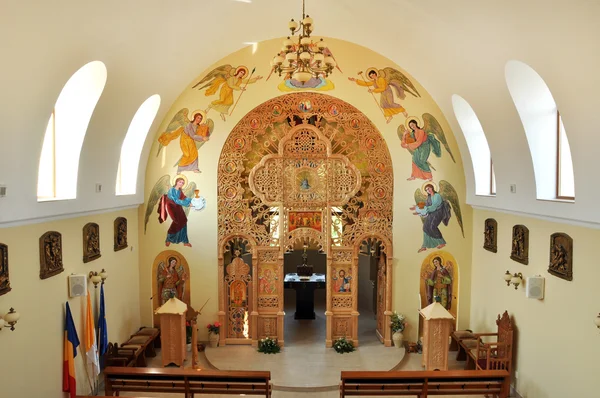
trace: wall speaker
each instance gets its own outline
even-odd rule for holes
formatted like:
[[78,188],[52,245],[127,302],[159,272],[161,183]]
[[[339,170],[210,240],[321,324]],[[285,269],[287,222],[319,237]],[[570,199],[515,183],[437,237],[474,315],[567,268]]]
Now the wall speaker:
[[73,274],[68,276],[69,292],[69,297],[76,297],[85,296],[87,291],[87,279],[86,275],[77,274]]
[[541,299],[540,300],[544,298],[544,292],[545,278],[539,275],[537,276],[526,277],[526,297],[534,299]]

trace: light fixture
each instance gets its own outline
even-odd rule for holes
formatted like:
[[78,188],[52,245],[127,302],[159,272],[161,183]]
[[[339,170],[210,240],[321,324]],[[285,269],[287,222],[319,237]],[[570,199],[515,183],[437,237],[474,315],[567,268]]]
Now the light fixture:
[[98,282],[99,284],[102,280],[101,276],[95,271],[90,271],[89,276],[89,277],[95,288],[97,288]]
[[[303,0],[302,19],[299,23],[293,19],[287,24],[292,35],[284,40],[282,50],[272,59],[271,64],[274,72],[278,73],[280,77],[283,72],[293,79],[298,80],[303,85],[312,78],[326,77],[333,72],[336,63],[322,38],[318,41],[314,42],[310,35],[314,29],[313,19],[309,16],[305,14],[305,0]],[[297,37],[294,35],[298,33]]]
[[521,273],[516,273],[511,277],[510,284],[511,282],[514,286],[515,290],[517,290],[518,286],[522,283],[523,279],[522,279],[523,277]]
[[504,279],[506,282],[508,287],[509,286],[510,286],[511,281],[512,277],[512,274],[507,270],[505,274],[504,275]]
[[104,284],[106,279],[107,279],[108,275],[107,271],[103,268],[99,274],[100,278],[101,276],[102,284]]
[[600,312],[599,315],[595,318],[594,322],[596,326],[600,329]]
[[15,309],[11,307],[8,313],[5,314],[3,318],[0,318],[0,329],[1,331],[3,327],[6,327],[10,326],[11,331],[15,331],[15,326],[17,322],[20,318],[20,314],[14,310]]

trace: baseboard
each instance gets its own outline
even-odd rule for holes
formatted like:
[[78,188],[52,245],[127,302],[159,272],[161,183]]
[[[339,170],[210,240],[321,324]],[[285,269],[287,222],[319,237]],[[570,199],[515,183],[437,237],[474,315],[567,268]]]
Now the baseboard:
[[518,392],[517,391],[514,385],[511,385],[510,388],[510,397],[521,398],[522,398]]

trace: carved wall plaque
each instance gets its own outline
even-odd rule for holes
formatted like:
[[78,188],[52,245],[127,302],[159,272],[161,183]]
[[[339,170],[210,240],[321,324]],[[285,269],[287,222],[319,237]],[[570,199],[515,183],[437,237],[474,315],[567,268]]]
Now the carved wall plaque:
[[11,290],[9,278],[8,259],[8,246],[0,243],[0,295],[6,294]]
[[55,231],[49,231],[40,237],[39,245],[40,257],[40,279],[45,279],[58,274],[64,271],[63,267],[62,252],[62,238],[60,233]]
[[114,222],[114,251],[118,251],[123,249],[128,246],[127,239],[127,219],[123,217],[117,217]]
[[489,218],[485,220],[484,233],[484,243],[483,248],[489,251],[496,253],[497,251],[497,231],[498,233],[497,224],[497,220]]
[[94,223],[87,223],[83,228],[83,262],[86,263],[94,260],[101,257],[99,241],[99,228],[98,224]]
[[510,258],[518,262],[526,265],[528,264],[529,242],[529,232],[528,228],[523,225],[514,225],[513,227],[511,249],[511,254]]
[[564,233],[555,233],[551,235],[550,250],[550,258],[548,272],[551,274],[563,279],[570,281],[573,279],[572,261],[573,249],[573,241],[571,237]]

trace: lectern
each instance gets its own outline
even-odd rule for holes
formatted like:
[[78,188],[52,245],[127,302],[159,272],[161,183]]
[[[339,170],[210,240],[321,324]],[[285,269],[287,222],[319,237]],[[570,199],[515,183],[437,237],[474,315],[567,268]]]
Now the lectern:
[[156,310],[156,314],[160,314],[161,346],[162,362],[163,366],[173,363],[182,368],[186,357],[186,318],[187,304],[172,296],[166,303]]
[[423,339],[422,366],[427,370],[448,370],[449,337],[453,324],[454,317],[443,307],[439,301],[440,297],[436,297],[436,301],[428,306],[418,311],[423,319]]

